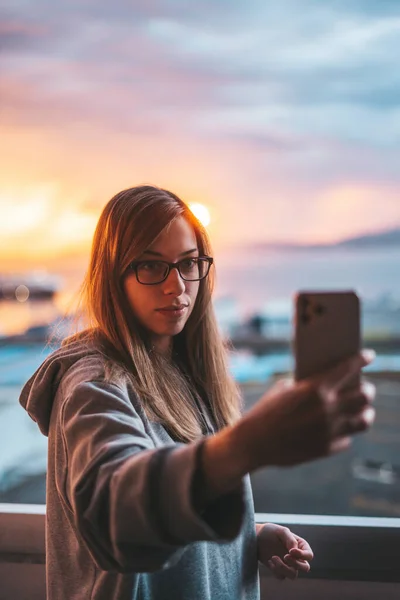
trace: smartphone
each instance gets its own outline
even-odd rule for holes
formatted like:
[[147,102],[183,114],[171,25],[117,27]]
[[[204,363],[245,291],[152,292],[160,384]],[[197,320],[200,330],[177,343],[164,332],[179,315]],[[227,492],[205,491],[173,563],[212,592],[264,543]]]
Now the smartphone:
[[[346,358],[359,353],[361,348],[360,301],[355,291],[299,291],[295,297],[293,350],[295,366],[295,381],[304,379],[328,369]],[[356,374],[345,388],[355,387],[360,384],[360,374]]]

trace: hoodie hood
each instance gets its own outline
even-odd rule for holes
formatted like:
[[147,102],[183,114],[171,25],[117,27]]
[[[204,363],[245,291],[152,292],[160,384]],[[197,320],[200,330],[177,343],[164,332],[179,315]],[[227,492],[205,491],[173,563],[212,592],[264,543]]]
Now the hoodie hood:
[[58,389],[61,380],[70,367],[83,358],[93,354],[99,355],[99,349],[86,341],[78,340],[63,345],[57,350],[50,355],[45,360],[23,387],[19,400],[19,402],[33,420],[37,423],[40,430],[45,436],[48,436],[52,408],[54,399]]

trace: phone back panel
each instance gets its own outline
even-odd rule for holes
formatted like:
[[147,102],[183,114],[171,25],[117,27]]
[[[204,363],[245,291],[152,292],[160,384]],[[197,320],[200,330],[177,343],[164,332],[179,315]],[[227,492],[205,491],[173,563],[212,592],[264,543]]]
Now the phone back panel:
[[[308,292],[302,291],[295,296],[295,314],[293,347],[295,360],[295,379],[300,380],[316,374],[333,366],[342,360],[359,352],[361,345],[360,318],[360,302],[356,293],[352,291],[330,292]],[[352,385],[358,383],[359,377],[356,381],[352,381]]]

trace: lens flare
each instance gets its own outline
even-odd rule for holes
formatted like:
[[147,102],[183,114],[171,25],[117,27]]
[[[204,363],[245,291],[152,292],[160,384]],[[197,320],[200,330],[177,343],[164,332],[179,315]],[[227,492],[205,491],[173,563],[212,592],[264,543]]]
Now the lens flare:
[[209,224],[211,219],[210,217],[210,213],[208,209],[205,205],[198,203],[193,203],[188,206],[197,219],[201,222],[204,227],[207,227]]

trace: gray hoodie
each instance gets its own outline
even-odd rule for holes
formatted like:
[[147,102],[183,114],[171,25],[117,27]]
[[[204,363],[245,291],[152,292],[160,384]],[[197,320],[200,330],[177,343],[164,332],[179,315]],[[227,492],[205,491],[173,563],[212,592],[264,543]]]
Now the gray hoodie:
[[49,440],[47,479],[46,547],[47,597],[52,600],[256,600],[259,596],[258,565],[253,503],[249,477],[245,477],[239,489],[220,498],[200,515],[193,506],[192,483],[198,472],[197,462],[202,440],[188,444],[176,443],[161,424],[153,422],[146,417],[137,394],[130,383],[119,384],[106,382],[102,357],[96,347],[76,342],[61,348],[48,357],[23,388],[19,401]]

